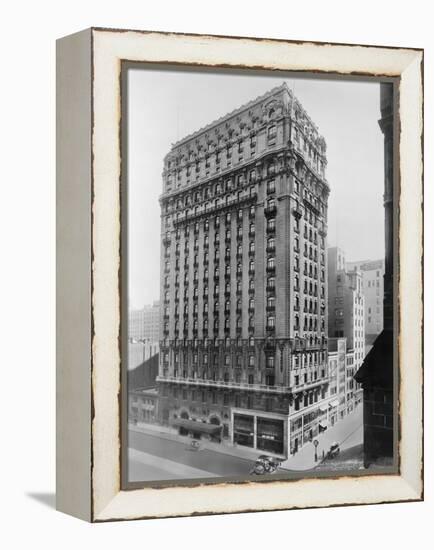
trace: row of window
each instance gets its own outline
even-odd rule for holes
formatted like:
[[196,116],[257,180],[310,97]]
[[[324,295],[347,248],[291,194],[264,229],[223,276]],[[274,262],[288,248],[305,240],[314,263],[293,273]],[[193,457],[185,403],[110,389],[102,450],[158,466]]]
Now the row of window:
[[[184,167],[170,173],[166,179],[166,190],[171,191],[174,184],[180,186],[184,175],[188,185],[192,176],[196,180],[200,178],[204,173],[207,178],[210,174],[211,168],[216,172],[220,171],[222,157],[225,161],[225,168],[231,168],[233,160],[237,160],[238,162],[242,162],[245,158],[244,154],[245,152],[243,144],[239,144],[235,151],[231,145],[228,145],[224,151],[224,155],[219,151],[213,155],[214,162],[212,167],[210,155],[206,155],[204,159],[195,159]],[[271,127],[268,136],[268,145],[274,145],[276,137],[275,128]],[[256,141],[250,143],[250,157],[256,156]],[[267,173],[272,175],[275,171],[275,166],[273,161],[267,167]],[[234,152],[236,151],[236,155],[234,159]]]
[[[322,333],[325,329],[325,319],[322,317],[319,322],[317,317],[309,317],[305,316],[303,322],[303,330],[308,332],[317,331],[319,327]],[[298,314],[294,314],[294,331],[299,331],[301,327],[300,323],[300,319]]]

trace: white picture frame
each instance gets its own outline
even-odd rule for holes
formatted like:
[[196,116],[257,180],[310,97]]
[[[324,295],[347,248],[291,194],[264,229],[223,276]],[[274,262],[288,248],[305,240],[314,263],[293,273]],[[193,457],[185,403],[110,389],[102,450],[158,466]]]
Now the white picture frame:
[[[57,46],[57,421],[57,506],[59,510],[91,522],[181,516],[422,500],[423,496],[423,368],[422,345],[423,306],[422,280],[423,230],[423,50],[411,49],[151,32],[92,28],[59,40]],[[397,239],[400,259],[398,282],[399,316],[399,473],[260,482],[197,484],[159,488],[121,489],[120,322],[120,251],[121,225],[120,180],[122,163],[120,137],[121,99],[121,66],[123,61],[181,64],[209,67],[237,67],[349,76],[351,75],[399,78],[399,223]]]

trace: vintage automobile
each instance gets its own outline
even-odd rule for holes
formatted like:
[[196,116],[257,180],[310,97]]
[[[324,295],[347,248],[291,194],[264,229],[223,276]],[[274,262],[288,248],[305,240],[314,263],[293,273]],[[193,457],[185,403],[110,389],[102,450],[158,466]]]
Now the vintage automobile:
[[274,473],[281,464],[281,460],[275,457],[267,455],[261,455],[257,458],[253,467],[250,471],[250,475],[261,475],[269,473]]
[[190,443],[190,449],[194,451],[197,451],[202,450],[202,446],[199,440],[195,438],[193,438]]
[[334,458],[339,455],[340,451],[340,447],[338,443],[334,442],[330,447],[328,452],[327,454],[327,458]]

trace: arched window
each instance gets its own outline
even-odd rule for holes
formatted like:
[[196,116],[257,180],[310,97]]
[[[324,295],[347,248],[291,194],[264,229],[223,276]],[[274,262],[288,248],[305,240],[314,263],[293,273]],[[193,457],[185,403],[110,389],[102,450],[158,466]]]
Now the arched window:
[[267,324],[268,328],[274,328],[275,326],[275,317],[273,316],[268,316],[267,320]]
[[275,257],[269,257],[267,260],[267,268],[273,269],[274,267],[275,269]]
[[273,296],[269,296],[267,299],[267,307],[271,308],[275,307],[275,297]]

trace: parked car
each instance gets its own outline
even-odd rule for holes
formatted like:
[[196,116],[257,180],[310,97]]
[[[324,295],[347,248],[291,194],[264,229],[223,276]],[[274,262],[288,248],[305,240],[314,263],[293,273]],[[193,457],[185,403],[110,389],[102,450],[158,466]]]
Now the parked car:
[[268,473],[274,473],[281,464],[281,460],[276,457],[271,456],[267,455],[260,455],[256,460],[254,465],[250,472],[251,475],[262,475]]
[[191,442],[190,445],[190,449],[196,451],[198,451],[202,449],[202,446],[199,440],[194,438]]
[[327,458],[334,458],[339,455],[340,451],[340,447],[338,443],[337,444],[336,442],[331,445],[327,454]]

